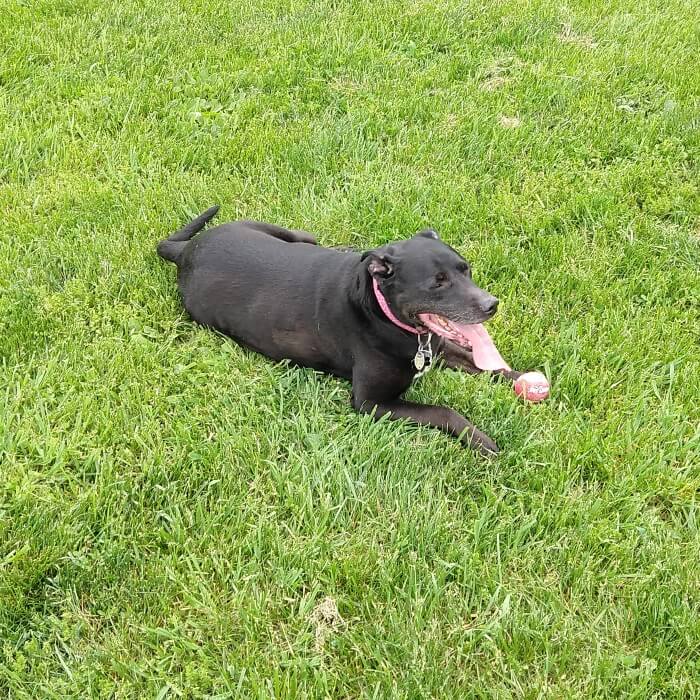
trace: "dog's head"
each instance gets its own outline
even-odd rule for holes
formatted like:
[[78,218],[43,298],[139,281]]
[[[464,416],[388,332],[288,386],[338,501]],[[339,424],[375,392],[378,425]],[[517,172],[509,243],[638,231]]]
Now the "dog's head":
[[423,315],[439,316],[456,323],[470,324],[481,323],[495,315],[499,300],[473,283],[470,264],[451,247],[443,242],[434,230],[424,230],[407,240],[391,243],[363,254],[362,258],[367,261],[367,270],[370,276],[376,279],[392,310],[400,320],[412,325],[423,325]]
[[391,243],[363,254],[367,272],[374,279],[392,311],[400,321],[415,327],[426,327],[436,334],[449,339],[473,351],[476,364],[483,369],[496,369],[505,364],[481,324],[496,314],[498,299],[473,283],[470,264],[451,247],[443,242],[435,231],[429,229],[420,232],[408,240]]

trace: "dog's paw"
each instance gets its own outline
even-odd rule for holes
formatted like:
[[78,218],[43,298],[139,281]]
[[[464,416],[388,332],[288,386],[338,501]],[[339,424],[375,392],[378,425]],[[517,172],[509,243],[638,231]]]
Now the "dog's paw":
[[498,445],[489,437],[484,435],[483,439],[476,447],[479,453],[485,457],[492,458],[496,456],[500,453],[500,449]]
[[475,428],[473,431],[469,431],[463,436],[462,440],[465,445],[475,450],[485,457],[495,457],[500,451],[498,445],[487,435]]

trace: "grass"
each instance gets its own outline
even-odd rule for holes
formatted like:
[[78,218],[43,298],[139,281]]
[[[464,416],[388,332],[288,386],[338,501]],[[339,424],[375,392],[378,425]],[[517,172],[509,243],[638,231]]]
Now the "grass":
[[[697,697],[700,693],[700,281],[700,74],[697,70],[700,9],[686,0],[527,2],[269,0],[100,3],[95,0],[4,0],[0,8],[0,459],[0,694],[12,698],[322,697],[419,698]],[[473,261],[476,279],[503,300],[491,329],[505,358],[520,369],[544,369],[552,379],[552,399],[527,408],[506,387],[448,372],[431,374],[409,392],[416,398],[449,404],[470,417],[506,449],[489,464],[435,431],[358,416],[350,410],[347,383],[267,361],[188,321],[177,298],[173,269],[155,257],[154,243],[215,202],[223,205],[220,219],[257,218],[318,232],[322,243],[371,247],[429,225]]]

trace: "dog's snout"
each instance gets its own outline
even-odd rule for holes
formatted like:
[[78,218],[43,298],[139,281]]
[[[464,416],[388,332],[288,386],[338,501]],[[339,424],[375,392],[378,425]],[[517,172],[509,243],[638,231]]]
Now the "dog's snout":
[[483,312],[491,315],[495,314],[496,311],[499,304],[499,300],[495,297],[491,295],[488,295],[481,301],[480,306]]

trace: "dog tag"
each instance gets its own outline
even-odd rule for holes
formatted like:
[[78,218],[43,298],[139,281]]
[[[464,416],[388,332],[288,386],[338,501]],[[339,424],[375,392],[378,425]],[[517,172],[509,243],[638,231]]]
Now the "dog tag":
[[425,373],[430,370],[433,358],[432,346],[431,345],[432,333],[428,333],[426,342],[425,342],[420,334],[418,337],[418,349],[413,360],[414,367],[416,368],[417,372],[414,378],[420,377]]
[[425,358],[421,349],[419,349],[414,357],[413,363],[417,371],[421,372],[425,366]]

